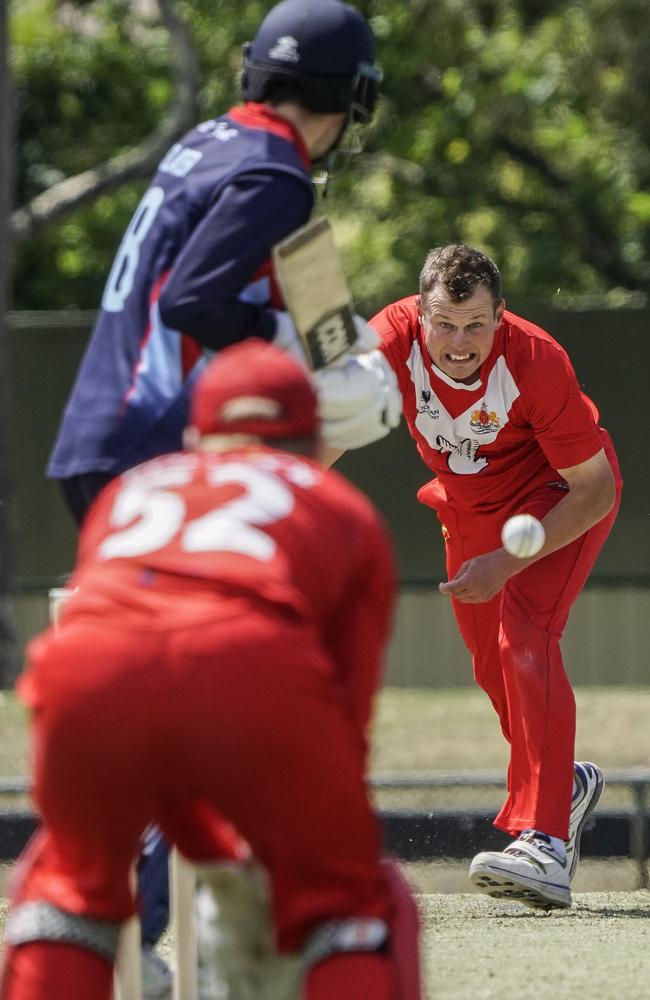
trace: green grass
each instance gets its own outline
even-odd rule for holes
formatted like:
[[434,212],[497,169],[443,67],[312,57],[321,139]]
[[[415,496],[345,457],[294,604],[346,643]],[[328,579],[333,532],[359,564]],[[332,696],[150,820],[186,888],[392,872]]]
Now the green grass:
[[[372,767],[374,771],[445,770],[451,771],[500,769],[507,763],[507,746],[501,734],[496,715],[484,693],[477,688],[447,690],[386,689],[379,697],[373,737]],[[637,765],[650,766],[650,745],[648,741],[648,728],[650,717],[650,688],[583,688],[576,691],[577,715],[576,759],[593,759],[607,768],[620,768]]]

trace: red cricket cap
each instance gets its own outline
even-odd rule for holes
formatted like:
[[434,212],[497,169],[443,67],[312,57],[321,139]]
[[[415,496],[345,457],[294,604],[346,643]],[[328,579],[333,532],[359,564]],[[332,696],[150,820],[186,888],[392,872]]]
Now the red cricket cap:
[[264,438],[290,439],[315,437],[319,430],[316,393],[307,372],[293,357],[264,340],[250,338],[224,349],[208,364],[197,380],[191,401],[189,423],[202,434],[249,434]]

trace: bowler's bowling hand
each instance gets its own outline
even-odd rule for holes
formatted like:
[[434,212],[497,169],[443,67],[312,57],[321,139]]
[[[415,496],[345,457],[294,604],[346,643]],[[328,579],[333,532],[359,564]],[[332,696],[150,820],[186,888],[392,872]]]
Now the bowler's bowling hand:
[[450,581],[439,583],[439,592],[465,603],[484,603],[496,596],[510,577],[525,567],[526,562],[510,555],[502,547],[495,550],[472,558],[464,562]]

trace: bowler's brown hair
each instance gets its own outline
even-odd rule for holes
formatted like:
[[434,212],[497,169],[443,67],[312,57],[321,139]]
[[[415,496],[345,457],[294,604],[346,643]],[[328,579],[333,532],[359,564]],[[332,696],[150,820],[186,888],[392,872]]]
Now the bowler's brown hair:
[[495,263],[480,251],[463,244],[453,244],[432,249],[428,254],[420,274],[420,292],[422,308],[426,309],[429,295],[437,284],[441,285],[453,301],[460,302],[472,295],[478,286],[482,285],[489,288],[495,308],[502,297],[500,273]]

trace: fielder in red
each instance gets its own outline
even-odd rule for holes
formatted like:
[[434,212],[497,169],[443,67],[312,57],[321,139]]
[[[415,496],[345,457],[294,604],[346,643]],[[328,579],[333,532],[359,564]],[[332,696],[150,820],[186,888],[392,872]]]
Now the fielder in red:
[[[474,859],[469,874],[477,888],[497,898],[515,899],[542,908],[571,905],[570,883],[577,864],[581,829],[604,787],[602,773],[594,764],[574,762],[575,702],[563,665],[559,642],[571,607],[582,588],[612,526],[620,501],[621,478],[611,439],[599,425],[597,408],[581,391],[566,352],[544,330],[505,310],[498,267],[478,250],[454,244],[431,251],[420,275],[420,293],[388,306],[370,321],[382,336],[384,353],[397,375],[403,399],[403,411],[420,455],[436,477],[419,491],[418,500],[436,510],[445,540],[449,580],[439,590],[451,598],[461,635],[473,657],[475,679],[491,699],[511,748],[507,799],[494,823],[517,839],[504,852],[483,852]],[[507,517],[528,512],[542,520],[547,540],[538,555],[522,560],[509,555],[501,545],[501,529]]]
[[390,621],[394,590],[393,563],[385,531],[366,497],[316,461],[320,447],[314,390],[301,365],[267,343],[251,340],[227,349],[202,374],[193,397],[188,450],[153,460],[119,477],[101,493],[84,524],[70,598],[57,631],[49,630],[33,641],[18,691],[33,710],[34,793],[44,826],[22,855],[14,877],[0,990],[1,1000],[109,1000],[118,927],[136,908],[128,876],[144,827],[154,821],[187,858],[202,864],[221,857],[233,832],[220,813],[241,833],[269,874],[277,948],[305,955],[305,996],[312,1000],[418,1000],[417,919],[412,899],[394,869],[381,862],[381,836],[365,790],[366,735]]

